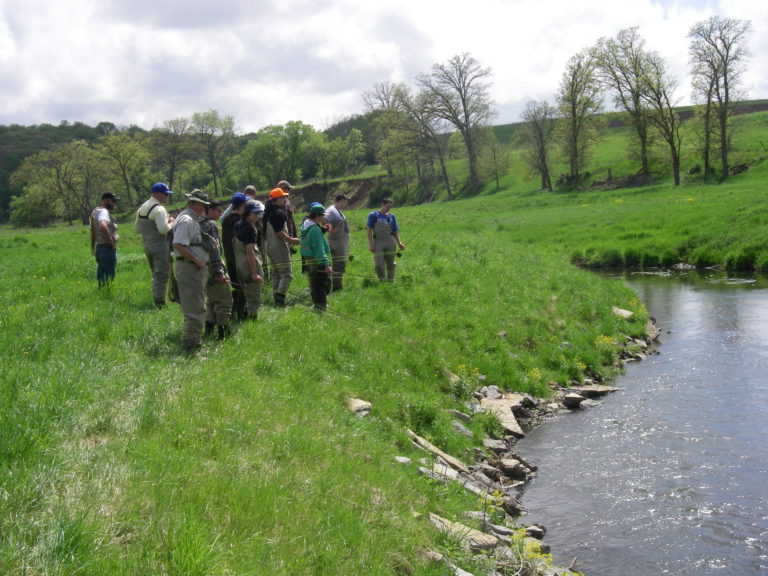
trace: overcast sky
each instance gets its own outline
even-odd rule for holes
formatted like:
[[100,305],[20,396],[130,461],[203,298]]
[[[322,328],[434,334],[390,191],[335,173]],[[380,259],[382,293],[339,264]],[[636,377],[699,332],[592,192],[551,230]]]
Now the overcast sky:
[[498,113],[494,124],[517,122],[527,100],[553,100],[568,59],[603,36],[614,36],[621,29],[637,25],[648,49],[660,52],[678,79],[680,104],[690,103],[687,32],[693,24],[715,14],[752,21],[750,48],[753,55],[743,81],[748,98],[768,98],[768,3],[764,0],[187,0],[0,0],[0,125],[83,121],[91,126],[103,121],[149,129],[167,120],[213,109],[233,117],[240,132],[255,131],[267,125],[299,120],[321,129],[346,116],[363,112],[362,93],[381,81],[414,83],[416,75],[465,51],[493,71],[491,91]]

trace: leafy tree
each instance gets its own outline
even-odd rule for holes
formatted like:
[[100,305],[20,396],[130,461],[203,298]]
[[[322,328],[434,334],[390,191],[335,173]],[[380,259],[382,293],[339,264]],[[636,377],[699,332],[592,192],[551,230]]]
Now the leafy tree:
[[155,171],[166,175],[164,179],[173,190],[176,183],[178,171],[184,163],[193,159],[196,155],[196,150],[200,144],[192,139],[193,127],[191,120],[184,118],[176,118],[164,122],[160,128],[153,129],[149,135],[149,144],[152,156],[155,163]]
[[553,139],[557,110],[544,101],[537,102],[533,101],[527,103],[522,116],[524,121],[523,136],[531,147],[525,157],[527,163],[534,172],[541,176],[541,190],[552,190],[552,184],[549,167],[549,160]]
[[480,160],[481,173],[491,178],[495,181],[496,191],[501,190],[500,179],[507,174],[511,165],[511,160],[509,150],[502,146],[498,139],[491,128],[487,128],[479,133],[478,137],[482,144],[482,152]]
[[604,84],[613,91],[616,106],[627,113],[638,139],[642,175],[647,182],[650,176],[648,153],[649,134],[648,129],[649,122],[646,102],[643,96],[648,58],[647,53],[644,48],[645,41],[639,36],[637,26],[620,31],[615,38],[601,38],[593,51],[597,70]]
[[648,55],[646,73],[643,80],[644,87],[642,96],[648,107],[649,111],[648,117],[650,122],[657,130],[669,148],[673,177],[675,186],[680,185],[680,169],[682,141],[681,130],[681,118],[675,107],[674,94],[677,83],[669,74],[664,59],[655,52]]
[[[113,132],[102,138],[99,143],[97,149],[107,161],[113,172],[116,180],[123,191],[123,202],[129,206],[136,204],[137,198],[143,187],[143,183],[147,181],[146,174],[149,163],[149,153],[141,141],[124,132],[117,133]],[[116,192],[118,188],[116,184],[115,188]]]
[[[716,15],[694,25],[687,34],[690,39],[689,58],[692,65],[693,87],[699,99],[704,101],[708,112],[713,112],[718,124],[719,131],[722,177],[727,177],[729,168],[729,119],[733,115],[738,97],[738,86],[748,58],[751,54],[746,44],[748,34],[751,30],[751,22],[723,17]],[[707,136],[706,147],[705,169],[708,162],[710,141]],[[706,114],[705,119],[705,129],[711,129],[711,124],[706,121],[711,118]]]
[[211,178],[213,185],[215,198],[219,196],[219,186],[223,176],[223,170],[227,154],[233,146],[235,133],[233,116],[220,116],[218,111],[212,109],[203,113],[194,113],[192,117],[192,124],[194,132],[202,145],[209,165]]
[[487,81],[492,72],[490,68],[482,68],[477,60],[467,53],[452,57],[446,64],[434,64],[430,74],[420,74],[417,78],[417,83],[431,97],[425,100],[431,106],[429,113],[450,123],[458,130],[462,137],[466,148],[469,164],[469,189],[473,192],[479,191],[481,185],[478,169],[478,159],[479,153],[476,138],[479,129],[488,126],[493,113],[492,103],[489,94],[489,85]]
[[109,178],[109,168],[102,156],[84,141],[74,141],[26,158],[21,167],[14,173],[13,178],[16,182],[37,191],[44,190],[48,192],[49,198],[55,199],[64,219],[70,223],[79,218],[83,224],[87,224],[92,210],[97,203],[104,188],[104,184]]
[[572,183],[577,183],[581,175],[581,170],[585,163],[587,152],[597,139],[596,122],[595,116],[602,110],[601,87],[597,75],[594,58],[589,50],[583,50],[570,58],[562,78],[557,95],[558,107],[562,120],[559,125],[562,144],[569,166],[568,180]]

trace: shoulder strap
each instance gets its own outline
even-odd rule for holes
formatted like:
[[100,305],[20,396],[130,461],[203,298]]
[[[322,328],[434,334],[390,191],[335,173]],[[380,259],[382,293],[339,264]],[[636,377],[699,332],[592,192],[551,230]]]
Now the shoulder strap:
[[142,219],[149,219],[149,217],[152,212],[159,204],[154,204],[150,209],[145,216],[143,216],[139,215],[139,218]]

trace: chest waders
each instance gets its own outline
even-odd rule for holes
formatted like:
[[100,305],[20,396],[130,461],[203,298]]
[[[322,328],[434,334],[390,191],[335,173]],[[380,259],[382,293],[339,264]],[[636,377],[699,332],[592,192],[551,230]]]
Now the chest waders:
[[374,246],[374,256],[375,270],[377,277],[381,280],[391,281],[394,279],[396,263],[395,259],[397,244],[394,234],[393,228],[389,218],[377,218],[373,228]]
[[[278,237],[271,223],[267,222],[265,225],[266,233],[266,247],[269,264],[269,271],[275,304],[280,307],[285,306],[285,297],[293,277],[292,272],[290,248],[284,240]],[[283,232],[287,233],[287,223],[283,228]]]
[[166,298],[166,291],[171,273],[170,256],[170,248],[165,235],[159,233],[155,221],[150,219],[150,215],[159,204],[154,204],[145,215],[138,214],[136,227],[142,238],[143,247],[152,275],[152,292],[155,303],[158,308],[164,306]]

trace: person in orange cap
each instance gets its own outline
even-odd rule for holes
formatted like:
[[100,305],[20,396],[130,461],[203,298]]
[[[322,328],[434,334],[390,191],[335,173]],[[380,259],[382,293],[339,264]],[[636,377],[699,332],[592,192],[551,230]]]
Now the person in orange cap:
[[275,306],[282,307],[286,306],[286,295],[292,280],[291,247],[300,245],[300,240],[289,233],[288,218],[285,207],[289,192],[279,186],[271,190],[264,212],[264,223],[266,242],[266,251],[269,263],[269,272]]

